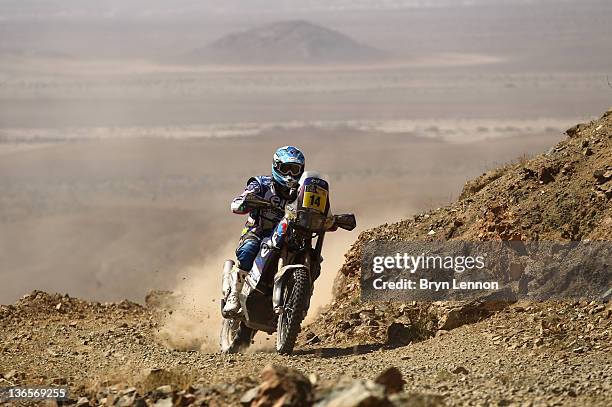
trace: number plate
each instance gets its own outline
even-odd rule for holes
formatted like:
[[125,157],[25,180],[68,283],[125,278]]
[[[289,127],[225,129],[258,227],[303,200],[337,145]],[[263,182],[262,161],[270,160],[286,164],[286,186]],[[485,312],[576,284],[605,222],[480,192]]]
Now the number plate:
[[324,213],[327,203],[328,191],[319,187],[312,185],[308,189],[311,191],[305,191],[302,206],[305,208],[315,209],[322,213]]

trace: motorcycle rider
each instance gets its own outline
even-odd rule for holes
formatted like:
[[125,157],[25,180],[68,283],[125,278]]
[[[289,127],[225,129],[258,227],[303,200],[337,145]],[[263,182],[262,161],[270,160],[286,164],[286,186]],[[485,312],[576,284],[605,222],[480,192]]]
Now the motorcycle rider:
[[[293,146],[285,146],[276,150],[273,159],[271,176],[259,176],[250,178],[243,193],[235,198],[231,204],[231,211],[236,214],[249,214],[236,251],[237,263],[232,270],[233,275],[231,291],[222,312],[230,314],[235,313],[240,309],[239,295],[242,289],[245,277],[251,269],[254,261],[259,251],[262,239],[271,236],[278,222],[283,218],[285,205],[296,199],[296,193],[298,182],[304,171],[305,157],[299,149]],[[271,203],[269,208],[257,208],[249,207],[248,195],[254,195]]]

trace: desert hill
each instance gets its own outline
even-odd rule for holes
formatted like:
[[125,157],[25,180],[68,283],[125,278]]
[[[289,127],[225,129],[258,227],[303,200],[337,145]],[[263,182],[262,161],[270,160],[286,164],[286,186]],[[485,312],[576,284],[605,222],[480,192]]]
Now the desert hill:
[[[598,120],[577,125],[567,130],[567,137],[546,153],[530,159],[524,159],[490,171],[475,179],[467,182],[458,200],[449,206],[433,210],[393,224],[385,224],[362,233],[346,255],[346,260],[336,280],[335,287],[336,299],[305,335],[318,341],[360,343],[383,342],[388,340],[388,328],[397,318],[421,322],[411,334],[416,338],[425,338],[435,334],[439,329],[446,330],[479,319],[497,310],[461,305],[454,308],[447,304],[439,308],[436,304],[392,305],[363,305],[359,300],[359,281],[362,253],[365,244],[372,240],[395,241],[433,240],[502,241],[553,241],[612,240],[612,108]],[[376,328],[367,327],[377,315],[386,317],[377,319]],[[351,318],[365,311],[369,318]]]
[[217,64],[235,64],[258,65],[276,64],[291,65],[371,63],[377,62],[386,57],[386,53],[370,46],[359,43],[347,36],[334,30],[302,20],[292,20],[272,23],[254,28],[243,32],[231,33],[200,49],[195,50],[187,55],[186,59],[192,63]]

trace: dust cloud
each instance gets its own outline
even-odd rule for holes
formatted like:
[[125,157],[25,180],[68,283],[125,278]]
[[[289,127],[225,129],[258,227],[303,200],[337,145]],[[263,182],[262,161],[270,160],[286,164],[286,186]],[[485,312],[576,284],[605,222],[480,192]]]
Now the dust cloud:
[[190,267],[179,273],[180,281],[171,295],[167,310],[161,322],[158,337],[163,344],[173,349],[186,350],[199,350],[207,352],[217,351],[221,320],[220,310],[221,280],[223,263],[235,249],[235,242],[228,242],[220,251],[211,254],[201,266]]
[[[178,282],[166,300],[164,313],[157,336],[159,341],[169,348],[181,350],[198,350],[210,353],[218,350],[218,342],[221,323],[220,306],[222,265],[226,259],[232,259],[237,241],[232,240],[208,255],[202,265],[188,267],[177,274]],[[359,221],[359,227],[351,233],[341,230],[326,235],[323,253],[325,259],[322,265],[322,274],[316,282],[309,312],[305,321],[313,320],[320,310],[331,301],[333,282],[337,271],[343,263],[345,254],[359,232],[380,224],[397,218],[391,213],[383,214],[369,213],[367,210]],[[262,333],[257,334],[250,351],[255,352],[273,351],[275,336]]]
[[[164,343],[173,348],[186,350],[200,349],[205,350],[217,346],[221,320],[219,309],[220,305],[222,267],[225,260],[234,258],[237,239],[230,241],[208,254],[202,264],[188,267],[177,273],[177,282],[169,299],[169,311],[165,315],[159,331],[159,337]],[[388,213],[383,215],[375,213],[374,208],[361,208],[366,209],[358,220],[358,226],[352,233],[340,230],[326,234],[323,252],[324,259],[321,275],[315,284],[315,291],[311,300],[311,307],[307,319],[314,318],[320,309],[332,300],[332,286],[337,271],[343,263],[345,254],[360,232],[374,226],[397,219],[399,215]],[[264,350],[268,344],[260,340],[255,345]]]

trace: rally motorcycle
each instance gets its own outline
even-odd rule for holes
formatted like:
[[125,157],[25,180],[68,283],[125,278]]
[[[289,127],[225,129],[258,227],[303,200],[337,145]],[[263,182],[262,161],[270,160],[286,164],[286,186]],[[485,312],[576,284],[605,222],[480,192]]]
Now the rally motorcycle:
[[[239,296],[241,308],[237,314],[223,316],[220,338],[221,351],[225,353],[236,353],[244,350],[251,344],[256,331],[263,331],[269,334],[277,332],[276,349],[279,354],[291,354],[293,350],[301,324],[308,311],[315,281],[320,274],[322,258],[321,253],[326,232],[340,228],[350,231],[357,227],[354,214],[331,215],[329,201],[329,184],[315,172],[304,172],[297,190],[297,198],[291,203],[286,205],[284,217],[276,227],[271,237],[262,240],[259,252],[250,271],[245,278],[245,282]],[[227,260],[224,265],[222,287],[221,311],[230,293],[235,273],[230,272],[235,262]],[[269,208],[271,203],[253,195],[247,197],[247,204],[252,208]]]

